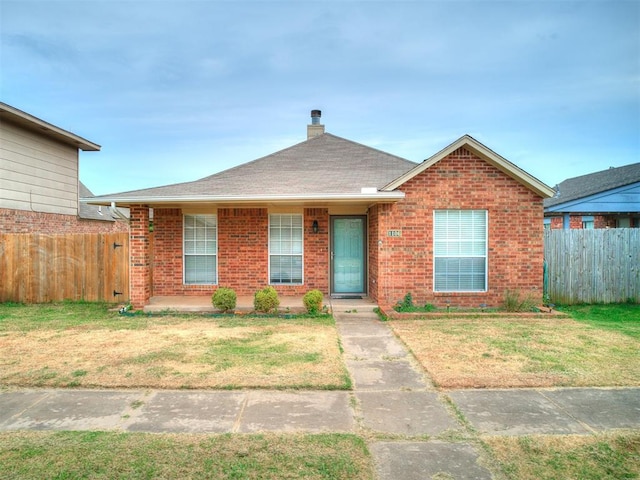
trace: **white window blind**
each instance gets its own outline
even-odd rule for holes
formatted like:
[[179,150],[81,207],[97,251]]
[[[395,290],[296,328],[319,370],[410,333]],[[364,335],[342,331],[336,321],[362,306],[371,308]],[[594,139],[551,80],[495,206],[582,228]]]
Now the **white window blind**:
[[434,291],[485,291],[487,287],[487,212],[483,210],[436,210],[434,214]]
[[183,241],[184,263],[184,284],[217,284],[217,219],[216,215],[184,215]]
[[272,214],[269,219],[269,275],[271,284],[303,284],[303,219],[301,214]]

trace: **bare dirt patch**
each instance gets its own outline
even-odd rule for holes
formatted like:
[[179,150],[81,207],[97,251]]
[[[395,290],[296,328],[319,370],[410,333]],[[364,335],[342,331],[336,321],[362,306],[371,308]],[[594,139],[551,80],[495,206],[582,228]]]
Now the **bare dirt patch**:
[[601,330],[567,318],[537,319],[479,317],[475,318],[453,318],[390,321],[394,331],[407,345],[438,386],[445,388],[489,388],[579,386],[640,386],[640,342],[636,339],[614,331]]
[[41,329],[29,331],[3,331],[0,337],[0,383],[5,385],[51,387],[70,386],[89,387],[202,388],[229,388],[240,387],[273,388],[303,387],[316,388],[347,388],[346,371],[341,359],[335,326],[310,322],[306,324],[280,322],[264,325],[221,326],[214,321],[189,320],[170,324],[165,317],[160,324],[134,329],[94,328],[89,324],[62,329]]

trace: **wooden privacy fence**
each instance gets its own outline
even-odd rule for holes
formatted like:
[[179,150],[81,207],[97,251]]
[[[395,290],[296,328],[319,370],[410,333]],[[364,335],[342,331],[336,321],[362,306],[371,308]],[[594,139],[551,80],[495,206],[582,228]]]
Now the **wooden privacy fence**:
[[89,234],[67,234],[57,235],[35,234],[0,234],[0,302],[8,301],[30,303],[37,303],[66,300],[122,302],[129,298],[129,242],[128,233],[93,233]]
[[563,304],[590,303],[616,303],[629,301],[640,302],[640,229],[621,228],[617,229],[588,229],[545,230],[544,247],[545,252],[547,293],[552,302]]

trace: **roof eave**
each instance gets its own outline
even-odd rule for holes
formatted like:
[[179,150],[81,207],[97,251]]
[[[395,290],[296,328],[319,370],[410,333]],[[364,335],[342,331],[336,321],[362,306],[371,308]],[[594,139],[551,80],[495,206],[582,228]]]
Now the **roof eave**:
[[0,102],[0,111],[6,114],[13,121],[24,126],[28,126],[35,130],[58,139],[68,144],[71,144],[84,151],[100,151],[101,146],[75,134],[49,123],[34,116],[2,102]]
[[383,191],[391,191],[397,189],[403,184],[421,173],[459,148],[466,147],[481,158],[497,168],[515,180],[523,184],[544,198],[554,197],[555,193],[553,189],[518,167],[514,164],[482,144],[469,135],[465,135],[459,139],[416,166],[416,167],[393,181],[381,189]]
[[370,203],[392,203],[402,200],[406,195],[402,192],[382,192],[362,194],[321,194],[299,195],[271,195],[241,196],[216,196],[206,195],[183,197],[185,196],[155,196],[149,197],[105,196],[81,198],[82,203],[94,205],[110,205],[114,203],[122,206],[135,205],[209,204],[255,204],[259,203],[272,204],[317,203],[343,203],[347,202]]

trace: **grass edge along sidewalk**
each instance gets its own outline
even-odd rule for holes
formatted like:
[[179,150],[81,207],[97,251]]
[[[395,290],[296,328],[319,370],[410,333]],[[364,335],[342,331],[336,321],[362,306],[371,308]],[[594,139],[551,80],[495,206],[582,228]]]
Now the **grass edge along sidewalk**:
[[239,434],[209,435],[96,432],[49,432],[27,431],[23,432],[0,432],[0,476],[5,479],[76,478],[109,479],[117,478],[138,479],[161,478],[243,479],[262,478],[372,480],[373,475],[371,459],[365,441],[353,434],[276,435],[272,434],[243,435]]

